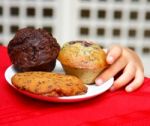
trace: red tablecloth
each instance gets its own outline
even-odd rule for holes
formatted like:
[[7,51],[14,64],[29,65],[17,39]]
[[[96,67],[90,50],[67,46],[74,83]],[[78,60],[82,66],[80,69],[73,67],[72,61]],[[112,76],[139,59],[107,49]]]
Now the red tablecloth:
[[150,78],[145,78],[144,84],[141,88],[136,91],[132,93],[127,93],[123,90],[120,90],[113,92],[108,91],[103,94],[89,100],[75,103],[55,103],[42,101],[30,98],[21,94],[17,92],[8,85],[4,77],[4,73],[7,67],[11,64],[7,54],[7,50],[4,46],[0,46],[0,126],[5,126],[9,125],[14,126],[26,126],[30,125],[35,126],[81,126],[121,126],[150,126]]

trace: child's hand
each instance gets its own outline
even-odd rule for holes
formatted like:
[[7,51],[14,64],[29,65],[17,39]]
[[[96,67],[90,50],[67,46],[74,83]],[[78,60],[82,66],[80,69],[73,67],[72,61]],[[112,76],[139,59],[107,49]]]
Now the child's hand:
[[[137,54],[133,51],[127,48],[122,47],[118,45],[114,45],[108,50],[107,57],[106,59],[108,64],[110,64],[110,66],[96,79],[95,83],[98,85],[102,84],[104,82],[109,79],[109,78],[114,77],[117,75],[117,77],[115,80],[113,85],[110,90],[114,91],[124,86],[125,86],[125,90],[128,92],[132,92],[134,90],[138,88],[143,84],[144,78],[144,69],[141,61]],[[118,77],[118,73],[122,73],[119,75]]]

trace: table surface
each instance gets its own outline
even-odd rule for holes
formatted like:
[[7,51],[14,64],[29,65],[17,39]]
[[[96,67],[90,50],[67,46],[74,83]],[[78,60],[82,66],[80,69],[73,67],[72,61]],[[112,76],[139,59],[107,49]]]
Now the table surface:
[[37,126],[68,126],[101,126],[99,125],[108,126],[150,126],[150,78],[145,77],[143,86],[139,89],[131,93],[126,93],[123,89],[113,92],[108,91],[92,99],[80,102],[72,103],[55,103],[37,100],[21,94],[16,91],[11,87],[7,83],[4,77],[4,73],[7,68],[11,65],[7,52],[7,48],[3,46],[0,46],[0,92],[0,126],[5,126],[9,125],[14,126],[24,126],[28,125]]

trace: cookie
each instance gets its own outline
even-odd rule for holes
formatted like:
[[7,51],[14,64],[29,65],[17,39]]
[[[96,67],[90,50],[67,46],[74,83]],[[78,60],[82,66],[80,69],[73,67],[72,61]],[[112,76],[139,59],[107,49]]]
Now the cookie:
[[81,80],[74,76],[61,74],[57,73],[47,72],[23,72],[21,73],[17,73],[13,76],[11,80],[13,85],[18,88],[22,90],[24,90],[35,94],[47,96],[71,96],[76,95],[83,94],[87,92],[87,88],[83,83]]

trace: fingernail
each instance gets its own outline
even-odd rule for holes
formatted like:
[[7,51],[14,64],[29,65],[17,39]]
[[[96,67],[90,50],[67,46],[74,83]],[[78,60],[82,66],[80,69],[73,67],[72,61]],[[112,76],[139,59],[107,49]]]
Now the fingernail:
[[133,90],[133,88],[129,86],[128,86],[124,89],[128,92],[132,92]]
[[96,80],[95,81],[96,85],[100,85],[104,82],[103,81],[102,79],[98,79]]
[[113,56],[108,56],[108,59],[107,60],[109,64],[111,64],[115,61],[114,60]]

